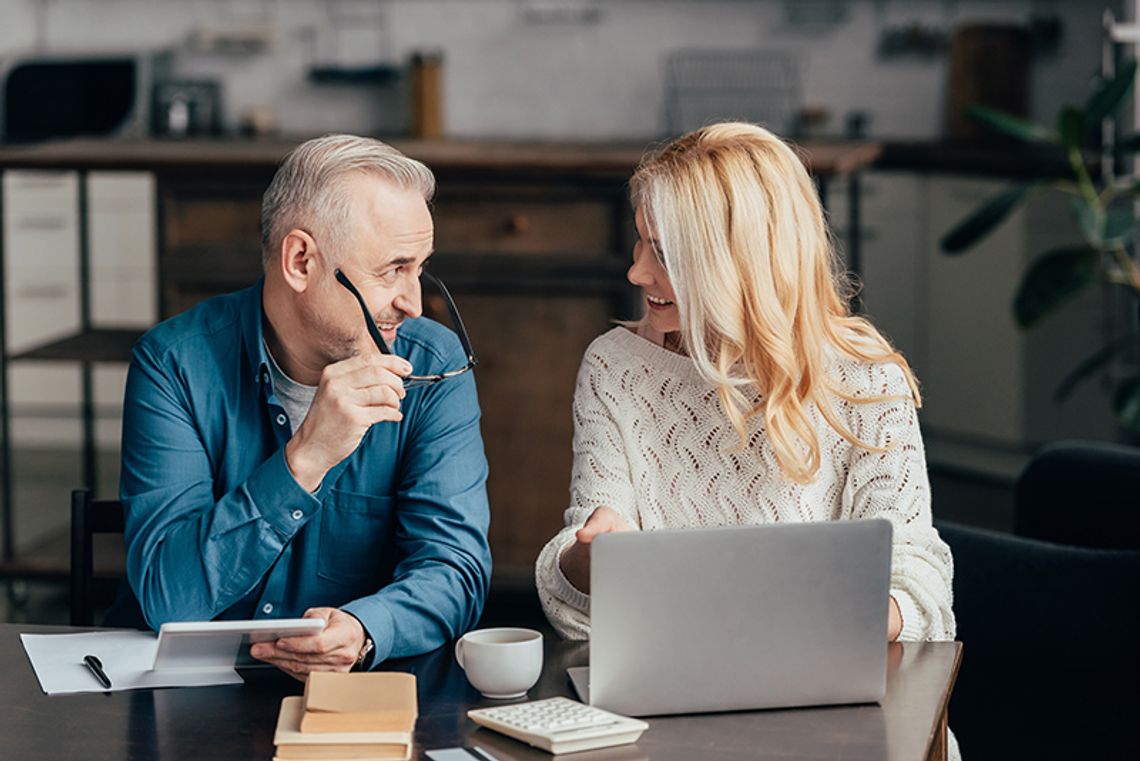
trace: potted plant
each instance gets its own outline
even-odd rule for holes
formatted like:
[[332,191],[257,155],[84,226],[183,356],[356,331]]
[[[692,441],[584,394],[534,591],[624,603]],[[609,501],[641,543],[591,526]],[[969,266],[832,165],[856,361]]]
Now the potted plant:
[[[1134,297],[1140,297],[1140,262],[1130,248],[1140,231],[1135,209],[1140,193],[1140,178],[1128,176],[1106,182],[1100,175],[1101,150],[1090,148],[1105,118],[1114,113],[1132,87],[1138,65],[1130,60],[1113,78],[1105,80],[1083,107],[1065,106],[1058,113],[1055,128],[977,106],[969,108],[972,115],[999,132],[1027,143],[1056,144],[1064,151],[1070,173],[1058,177],[1016,183],[984,202],[940,239],[941,250],[948,255],[961,255],[1000,224],[1014,209],[1037,193],[1050,192],[1066,195],[1084,240],[1080,245],[1055,248],[1040,255],[1023,274],[1012,304],[1015,322],[1024,330],[1035,326],[1093,283],[1102,282],[1128,290]],[[1074,387],[1123,354],[1131,354],[1140,349],[1140,323],[1112,337],[1109,343],[1085,359],[1065,377],[1055,393],[1059,400],[1067,397]],[[1140,374],[1133,373],[1115,380],[1112,405],[1123,424],[1134,431],[1140,431]],[[1106,161],[1140,151],[1140,132],[1117,141]]]

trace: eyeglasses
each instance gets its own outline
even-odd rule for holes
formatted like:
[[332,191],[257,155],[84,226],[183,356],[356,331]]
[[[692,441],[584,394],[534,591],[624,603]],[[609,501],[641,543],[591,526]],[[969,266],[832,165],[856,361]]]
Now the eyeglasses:
[[[404,378],[404,388],[411,388],[432,385],[460,375],[473,369],[479,363],[471,345],[469,337],[454,301],[443,282],[425,270],[420,277],[433,285],[443,294],[449,315],[457,331],[460,342],[467,358],[467,363],[464,367],[432,375],[409,375]],[[392,351],[382,336],[363,297],[346,275],[338,268],[334,273],[337,281],[355,297],[361,308],[369,334],[379,350],[382,354],[391,355]]]

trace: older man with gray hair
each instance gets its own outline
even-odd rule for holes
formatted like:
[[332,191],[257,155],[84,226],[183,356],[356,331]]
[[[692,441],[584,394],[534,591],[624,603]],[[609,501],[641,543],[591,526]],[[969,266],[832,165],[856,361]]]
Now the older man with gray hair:
[[[147,625],[156,628],[166,621],[307,616],[327,619],[323,633],[255,645],[251,654],[299,678],[312,671],[369,668],[388,658],[424,653],[463,633],[478,620],[489,584],[487,469],[479,429],[479,414],[470,353],[450,330],[421,316],[421,272],[432,251],[434,228],[427,204],[435,190],[429,169],[377,140],[334,134],[302,144],[284,160],[263,199],[262,228],[263,279],[249,289],[209,300],[151,329],[135,347],[125,397],[120,491],[126,514],[129,586]],[[135,602],[123,594],[107,622],[126,623]]]

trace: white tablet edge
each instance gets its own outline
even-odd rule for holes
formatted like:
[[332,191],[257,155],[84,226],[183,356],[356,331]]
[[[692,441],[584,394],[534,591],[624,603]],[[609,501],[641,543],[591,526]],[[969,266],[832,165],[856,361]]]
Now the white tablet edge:
[[320,632],[327,624],[323,618],[303,619],[269,619],[222,621],[170,622],[160,626],[153,669],[233,669],[241,645],[244,641],[255,642],[270,641],[282,637],[308,635]]
[[174,634],[263,634],[269,632],[277,633],[280,637],[314,634],[323,630],[327,624],[324,618],[293,618],[291,619],[270,619],[181,622],[170,622],[162,624],[159,633]]

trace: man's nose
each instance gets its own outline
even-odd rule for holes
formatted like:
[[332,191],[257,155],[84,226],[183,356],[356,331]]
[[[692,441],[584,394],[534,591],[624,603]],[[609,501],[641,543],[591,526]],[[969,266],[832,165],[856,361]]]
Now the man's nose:
[[393,301],[393,306],[399,311],[409,318],[419,318],[422,314],[422,305],[421,286],[419,276],[407,280]]

